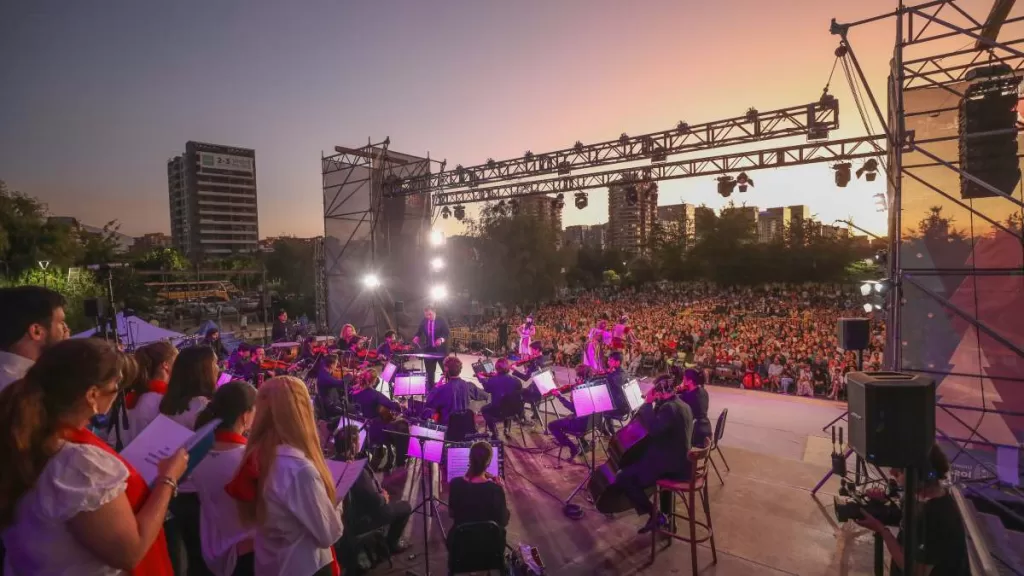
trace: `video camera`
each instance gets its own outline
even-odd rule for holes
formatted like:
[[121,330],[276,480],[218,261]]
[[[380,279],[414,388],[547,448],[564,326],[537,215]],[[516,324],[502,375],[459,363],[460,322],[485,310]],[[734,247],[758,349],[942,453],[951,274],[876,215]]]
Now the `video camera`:
[[834,503],[835,513],[837,521],[841,523],[851,520],[858,520],[862,518],[865,512],[876,518],[886,526],[899,527],[903,516],[902,510],[896,501],[890,498],[890,494],[886,494],[886,499],[878,499],[869,495],[865,492],[856,492],[847,496],[834,496]]
[[[902,510],[898,504],[899,486],[891,479],[878,478],[861,483],[862,474],[867,479],[867,465],[857,458],[855,480],[848,479],[847,474],[846,459],[850,453],[844,451],[843,428],[838,428],[838,445],[836,441],[837,428],[832,426],[832,473],[840,478],[839,495],[834,497],[834,508],[837,521],[843,523],[849,520],[858,520],[863,518],[865,512],[876,518],[886,526],[899,527],[903,516]],[[875,493],[871,493],[868,486],[876,485]],[[883,492],[879,489],[883,484],[885,488]]]

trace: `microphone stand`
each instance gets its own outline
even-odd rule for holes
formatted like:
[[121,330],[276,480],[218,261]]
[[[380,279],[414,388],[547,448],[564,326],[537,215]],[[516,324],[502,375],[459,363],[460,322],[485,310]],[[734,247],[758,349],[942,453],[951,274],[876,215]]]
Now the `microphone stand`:
[[[422,576],[430,576],[430,554],[428,534],[430,518],[436,520],[444,541],[447,542],[447,535],[437,505],[440,504],[448,508],[448,503],[434,495],[433,484],[434,486],[433,463],[426,459],[425,447],[426,441],[435,441],[446,445],[447,441],[393,431],[392,434],[409,437],[418,441],[420,446],[421,461],[420,476],[421,502],[411,510],[413,514],[419,512],[422,516],[423,545],[424,549],[424,569]],[[406,576],[420,576],[420,574],[412,570],[406,570]],[[428,483],[427,477],[429,472],[430,478]]]

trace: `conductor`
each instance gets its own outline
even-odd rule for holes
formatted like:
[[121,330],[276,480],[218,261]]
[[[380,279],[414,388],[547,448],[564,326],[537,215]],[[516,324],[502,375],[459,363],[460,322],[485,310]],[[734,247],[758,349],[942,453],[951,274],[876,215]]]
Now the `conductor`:
[[413,339],[413,343],[421,347],[423,353],[437,355],[437,359],[424,359],[427,381],[427,391],[433,389],[435,382],[435,372],[439,361],[447,356],[448,350],[449,328],[445,321],[436,317],[436,310],[431,306],[427,306],[424,310],[424,318],[421,322]]

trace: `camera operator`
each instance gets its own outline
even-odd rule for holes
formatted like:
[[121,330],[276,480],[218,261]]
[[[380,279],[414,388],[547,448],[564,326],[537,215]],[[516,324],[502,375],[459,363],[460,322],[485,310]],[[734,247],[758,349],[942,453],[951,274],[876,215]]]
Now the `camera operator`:
[[[965,530],[954,499],[943,483],[950,469],[950,463],[936,443],[929,454],[930,470],[925,471],[915,490],[915,495],[919,503],[916,532],[917,548],[915,567],[916,576],[968,576],[970,572],[966,542]],[[904,559],[903,536],[902,530],[895,536],[881,521],[864,510],[858,524],[882,536],[891,558],[890,576],[903,576]],[[903,486],[905,479],[902,469],[891,469],[893,480]]]

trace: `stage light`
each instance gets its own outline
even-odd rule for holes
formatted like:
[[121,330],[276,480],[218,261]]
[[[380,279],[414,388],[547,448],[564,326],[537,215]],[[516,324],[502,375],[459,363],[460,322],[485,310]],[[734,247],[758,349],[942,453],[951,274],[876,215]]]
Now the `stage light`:
[[835,172],[835,182],[837,186],[843,188],[847,186],[851,179],[851,164],[848,162],[844,162],[833,165],[832,167]]
[[754,186],[754,183],[745,172],[741,172],[736,178],[736,183],[737,183],[739,192],[742,193],[746,192],[749,186]]
[[460,221],[464,220],[465,216],[465,206],[460,204],[455,206],[453,211],[456,219]]
[[861,294],[866,297],[871,295],[874,290],[874,285],[877,284],[877,281],[866,281],[861,284],[860,289]]
[[445,264],[443,259],[439,257],[436,257],[431,260],[430,265],[432,270],[438,271],[444,268]]
[[376,288],[380,286],[380,281],[379,277],[374,274],[368,274],[363,277],[363,283],[366,288],[372,289]]
[[877,310],[881,310],[883,308],[882,307],[875,304],[867,303],[863,304],[863,308],[866,313],[870,313]]
[[430,293],[431,298],[435,301],[439,301],[444,300],[447,296],[447,288],[443,285],[439,284],[432,287]]
[[878,164],[877,160],[872,158],[866,161],[856,172],[856,176],[858,179],[864,176],[866,181],[870,182],[876,179],[878,168]]
[[581,191],[576,193],[574,197],[574,203],[577,209],[581,210],[587,207],[588,203],[588,197],[586,193]]
[[448,219],[451,215],[451,211],[449,207],[448,206],[444,206],[441,211],[441,215],[443,219]]
[[433,246],[441,246],[444,242],[444,234],[439,230],[435,229],[430,231],[429,238],[430,244]]
[[724,175],[717,178],[718,184],[718,192],[723,198],[728,198],[736,187],[737,183],[731,176]]

